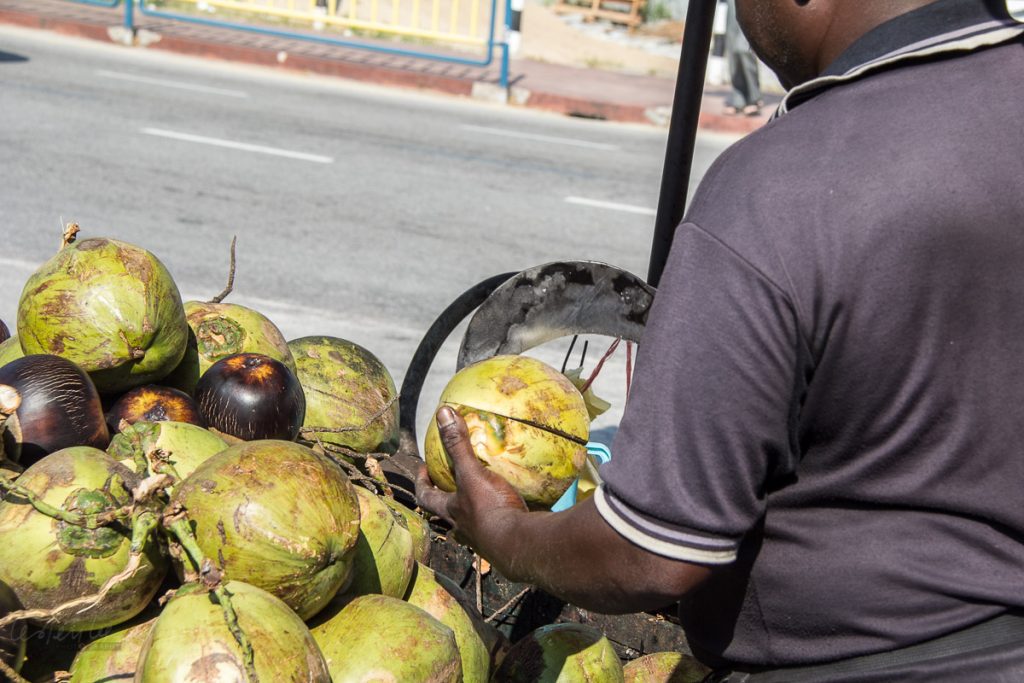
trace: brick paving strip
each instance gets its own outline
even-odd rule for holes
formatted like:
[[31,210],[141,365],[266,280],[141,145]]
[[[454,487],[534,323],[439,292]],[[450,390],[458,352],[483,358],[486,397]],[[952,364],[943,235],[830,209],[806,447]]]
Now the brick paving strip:
[[[504,98],[499,85],[499,52],[488,67],[462,65],[265,35],[150,16],[136,10],[137,42],[145,43],[147,49],[158,49],[189,55],[327,75],[384,85],[428,90],[495,101]],[[620,73],[558,65],[523,59],[512,59],[510,77],[510,103],[575,116],[616,121],[667,125],[674,86],[673,79]],[[59,0],[0,0],[0,22],[9,24],[109,42],[123,24],[124,9],[102,7]],[[724,93],[708,91],[701,116],[702,129],[736,133],[747,133],[761,126],[767,117],[729,117],[721,113]],[[395,44],[364,40],[369,44],[388,46]]]

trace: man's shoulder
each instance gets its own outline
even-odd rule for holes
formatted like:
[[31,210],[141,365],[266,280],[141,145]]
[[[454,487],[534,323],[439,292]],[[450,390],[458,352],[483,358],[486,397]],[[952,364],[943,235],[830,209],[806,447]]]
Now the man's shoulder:
[[804,111],[795,111],[768,124],[734,143],[718,157],[705,174],[693,197],[685,220],[728,241],[737,240],[751,224],[763,225],[766,220],[782,219],[790,207],[807,199],[821,178],[813,160],[823,152],[815,141],[817,124],[814,116],[807,116]]
[[[874,207],[879,211],[901,211],[900,191],[911,177],[930,181],[914,183],[918,198],[931,191],[940,203],[953,179],[945,164],[968,165],[984,162],[971,151],[1006,143],[1006,123],[1015,119],[1024,90],[1024,81],[1006,78],[1007,69],[1024,68],[1022,54],[995,48],[956,58],[903,66],[828,88],[734,144],[714,163],[696,192],[687,218],[710,231],[735,233],[747,222],[757,229],[776,225],[782,231],[805,224],[807,215],[832,216],[859,215],[865,201],[876,203],[884,196],[895,201]],[[947,107],[950,92],[959,92],[956,115]],[[970,121],[971,136],[965,136],[965,121]]]

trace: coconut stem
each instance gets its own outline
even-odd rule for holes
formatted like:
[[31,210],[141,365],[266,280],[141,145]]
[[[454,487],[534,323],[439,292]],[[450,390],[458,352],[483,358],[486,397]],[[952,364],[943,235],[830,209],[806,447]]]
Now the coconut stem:
[[201,570],[206,559],[193,534],[183,510],[174,512],[172,517],[164,518],[164,528],[173,535],[186,554],[196,573]]
[[191,529],[183,508],[176,508],[164,523],[166,529],[173,534],[200,576],[200,581],[210,590],[224,615],[225,621],[236,642],[242,650],[244,664],[249,683],[258,683],[259,679],[255,667],[253,646],[239,625],[237,615],[231,602],[231,595],[221,583],[221,573],[203,553]]
[[130,551],[133,554],[138,554],[142,552],[151,536],[159,526],[159,519],[155,513],[151,511],[145,511],[136,516],[133,521],[132,536]]
[[483,620],[487,623],[491,623],[501,616],[515,605],[519,600],[523,598],[529,593],[534,590],[533,587],[527,587],[519,592],[508,601],[496,610],[489,616]]
[[384,478],[383,482],[371,476],[367,476],[355,465],[344,458],[349,457],[365,460],[370,459],[374,456],[380,456],[384,458],[391,457],[386,454],[364,454],[334,444],[324,443],[314,435],[315,443],[314,451],[327,457],[344,470],[351,481],[370,484],[365,487],[376,493],[384,493],[392,498],[394,490],[400,492],[415,500],[415,493]]
[[375,422],[387,413],[398,400],[398,396],[394,396],[389,400],[374,414],[361,424],[356,426],[340,427],[335,428],[315,426],[303,426],[300,430],[300,434],[339,433],[345,433],[367,429]]
[[158,474],[173,478],[175,484],[182,482],[182,478],[170,462],[168,453],[163,449],[159,448],[155,448],[145,453],[144,457],[146,461],[147,469],[151,470],[154,474]]
[[222,292],[211,299],[210,303],[221,303],[233,290],[233,286],[236,267],[236,258],[235,251],[237,236],[233,236],[230,248],[230,262],[228,279],[226,286]]
[[258,675],[255,669],[253,646],[239,625],[237,615],[232,606],[230,593],[221,585],[213,590],[213,595],[221,608],[228,627],[236,641],[242,649],[244,662],[247,676],[252,683],[258,683]]
[[475,595],[477,612],[482,615],[483,611],[482,592],[482,582],[483,578],[482,567],[482,557],[479,555],[475,555],[475,560],[474,564],[476,577],[475,586]]
[[0,672],[12,683],[31,683],[22,677],[11,667],[0,658]]
[[69,511],[53,506],[43,501],[33,492],[6,479],[0,477],[0,488],[5,494],[4,499],[10,501],[12,497],[22,498],[40,513],[63,522],[91,530],[130,518],[134,508],[133,504],[95,514],[82,514]]
[[76,241],[77,235],[80,231],[80,228],[78,224],[70,221],[63,229],[60,249],[63,249]]

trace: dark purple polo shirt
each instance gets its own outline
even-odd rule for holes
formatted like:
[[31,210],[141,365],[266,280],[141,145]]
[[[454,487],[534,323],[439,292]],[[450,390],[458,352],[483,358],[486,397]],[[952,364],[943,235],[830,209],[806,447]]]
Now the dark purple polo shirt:
[[682,604],[681,615],[694,652],[711,664],[778,666],[813,663],[884,651],[944,635],[1024,604],[1024,44],[1016,27],[980,0],[943,0],[888,23],[857,42],[819,81],[792,93],[782,116],[730,148],[708,172],[677,235],[638,356],[635,382],[596,500],[603,518],[632,542],[664,556],[717,566],[712,579]]

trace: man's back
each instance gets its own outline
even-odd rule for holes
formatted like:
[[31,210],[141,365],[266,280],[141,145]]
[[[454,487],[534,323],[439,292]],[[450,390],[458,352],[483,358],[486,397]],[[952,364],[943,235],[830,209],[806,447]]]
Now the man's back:
[[[1024,474],[1024,191],[1024,121],[1018,113],[1024,93],[1024,48],[1015,44],[947,61],[903,68],[827,92],[778,121],[757,150],[744,164],[757,194],[735,207],[748,217],[731,216],[714,197],[701,198],[714,214],[695,208],[690,218],[738,251],[789,295],[808,354],[802,369],[809,381],[799,409],[797,482],[768,496],[765,540],[752,581],[772,644],[781,657],[798,655],[805,633],[834,632],[815,652],[829,659],[940,635],[997,613],[1012,598],[1024,607],[1024,505],[1020,504]],[[771,589],[777,580],[801,592],[794,606],[791,591]],[[739,227],[758,215],[772,220]],[[790,583],[805,568],[799,587]]]
[[[661,467],[625,490],[622,473],[609,466],[607,493],[642,511],[655,500],[681,500],[677,508],[660,512],[667,527],[707,534],[710,540],[737,538],[739,561],[721,569],[680,610],[695,651],[711,662],[779,666],[832,660],[893,649],[957,631],[1024,603],[1024,318],[1024,118],[1024,46],[1019,42],[897,66],[822,92],[727,152],[706,178],[674,243],[671,265],[659,294],[661,328],[648,333],[663,357],[652,361],[647,376],[673,377],[682,395],[708,402],[709,412],[693,406],[666,427],[665,409],[633,401],[616,445],[628,451],[655,420],[663,442],[686,452],[686,470],[672,477]],[[716,422],[719,404],[735,410]],[[714,324],[689,326],[706,317]]]

